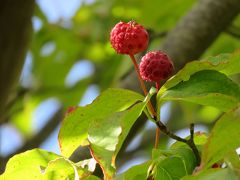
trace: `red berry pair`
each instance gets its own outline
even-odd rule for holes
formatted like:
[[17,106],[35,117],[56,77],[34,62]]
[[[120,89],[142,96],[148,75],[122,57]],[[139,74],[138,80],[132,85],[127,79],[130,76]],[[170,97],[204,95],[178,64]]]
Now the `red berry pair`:
[[[149,38],[148,34],[144,27],[140,25],[133,21],[127,22],[129,23],[120,22],[113,28],[110,34],[110,39],[112,46],[116,51],[117,53],[122,54],[127,54],[131,56],[147,49]],[[147,81],[152,81],[158,83],[162,80],[168,78],[172,74],[173,68],[173,64],[169,57],[164,53],[160,51],[154,51],[148,53],[142,57],[140,65],[140,72],[141,78]]]

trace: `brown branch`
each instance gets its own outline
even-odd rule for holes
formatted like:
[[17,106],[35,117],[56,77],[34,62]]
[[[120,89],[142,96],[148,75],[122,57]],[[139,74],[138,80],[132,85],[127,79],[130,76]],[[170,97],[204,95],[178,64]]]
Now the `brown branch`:
[[0,37],[0,105],[1,103],[0,110],[0,122],[4,120],[5,110],[7,104],[10,98],[15,92],[16,85],[19,80],[20,75],[23,65],[32,30],[31,25],[31,20],[33,13],[35,2],[34,0],[17,1],[15,0],[2,0],[0,8],[0,22],[1,26],[0,31],[1,36]]
[[[199,0],[187,14],[186,16],[181,19],[173,30],[168,33],[160,49],[167,53],[171,57],[174,62],[176,71],[178,70],[186,64],[187,62],[198,59],[204,52],[215,40],[219,35],[222,32],[229,26],[233,19],[237,16],[240,11],[240,0]],[[120,86],[128,89],[137,90],[138,86],[136,81],[136,77],[133,72],[128,76],[121,82]]]
[[24,145],[18,149],[13,153],[12,153],[6,157],[1,157],[0,160],[1,164],[0,171],[1,173],[3,171],[8,160],[14,155],[25,151],[31,149],[35,148],[42,144],[49,136],[52,132],[59,124],[63,116],[62,108],[55,113],[55,114],[41,130],[35,135],[30,139],[26,141]]
[[185,17],[183,17],[173,30],[168,34],[165,40],[162,45],[161,49],[167,53],[173,60],[177,69],[181,68],[186,62],[198,59],[201,55],[214,41],[219,35],[222,32],[229,26],[233,19],[237,16],[240,11],[240,0],[199,0],[196,4],[188,13]]
[[195,155],[197,163],[197,165],[200,165],[201,159],[199,152],[194,142],[194,123],[191,123],[190,126],[190,139],[188,141],[189,145],[193,151],[193,152]]

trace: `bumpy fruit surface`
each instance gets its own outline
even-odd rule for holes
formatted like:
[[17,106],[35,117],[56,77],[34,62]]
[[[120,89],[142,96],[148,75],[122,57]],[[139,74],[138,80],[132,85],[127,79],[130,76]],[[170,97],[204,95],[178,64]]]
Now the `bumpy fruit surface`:
[[149,38],[147,31],[144,28],[144,27],[140,25],[133,21],[131,21],[127,23],[123,22],[120,22],[115,25],[110,34],[110,39],[112,46],[116,51],[116,52],[120,54],[124,54],[133,55],[143,51],[147,49]]
[[140,65],[140,74],[143,79],[147,81],[152,81],[158,83],[162,80],[167,78],[172,74],[173,70],[173,64],[169,57],[164,53],[160,51],[154,51],[148,53],[144,56],[142,57]]

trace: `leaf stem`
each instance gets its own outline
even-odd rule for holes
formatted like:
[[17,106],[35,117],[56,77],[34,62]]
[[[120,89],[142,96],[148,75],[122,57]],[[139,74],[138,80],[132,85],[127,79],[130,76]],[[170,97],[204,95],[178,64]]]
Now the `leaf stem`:
[[[155,143],[154,147],[157,149],[159,144],[160,134],[160,129],[161,128],[157,127],[155,135]],[[160,87],[160,82],[156,82],[155,87],[156,85],[157,93],[159,91]],[[159,122],[160,120],[160,115],[159,117]]]
[[160,88],[160,82],[156,82],[155,85],[158,92]]
[[144,83],[141,77],[138,65],[136,60],[134,56],[135,55],[129,54],[130,57],[134,65],[134,67],[137,73],[139,81],[140,81],[140,84],[145,96],[147,96],[148,92]]

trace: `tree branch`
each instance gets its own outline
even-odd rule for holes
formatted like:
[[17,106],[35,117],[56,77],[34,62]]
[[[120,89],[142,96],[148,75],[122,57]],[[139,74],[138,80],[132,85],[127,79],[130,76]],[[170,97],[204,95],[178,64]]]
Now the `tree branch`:
[[167,53],[172,58],[175,63],[175,67],[178,69],[188,62],[199,58],[204,51],[213,43],[220,33],[224,31],[238,14],[240,10],[240,0],[199,0],[197,4],[191,9],[185,17],[183,17],[173,30],[168,34],[165,40],[162,45],[161,49]]

